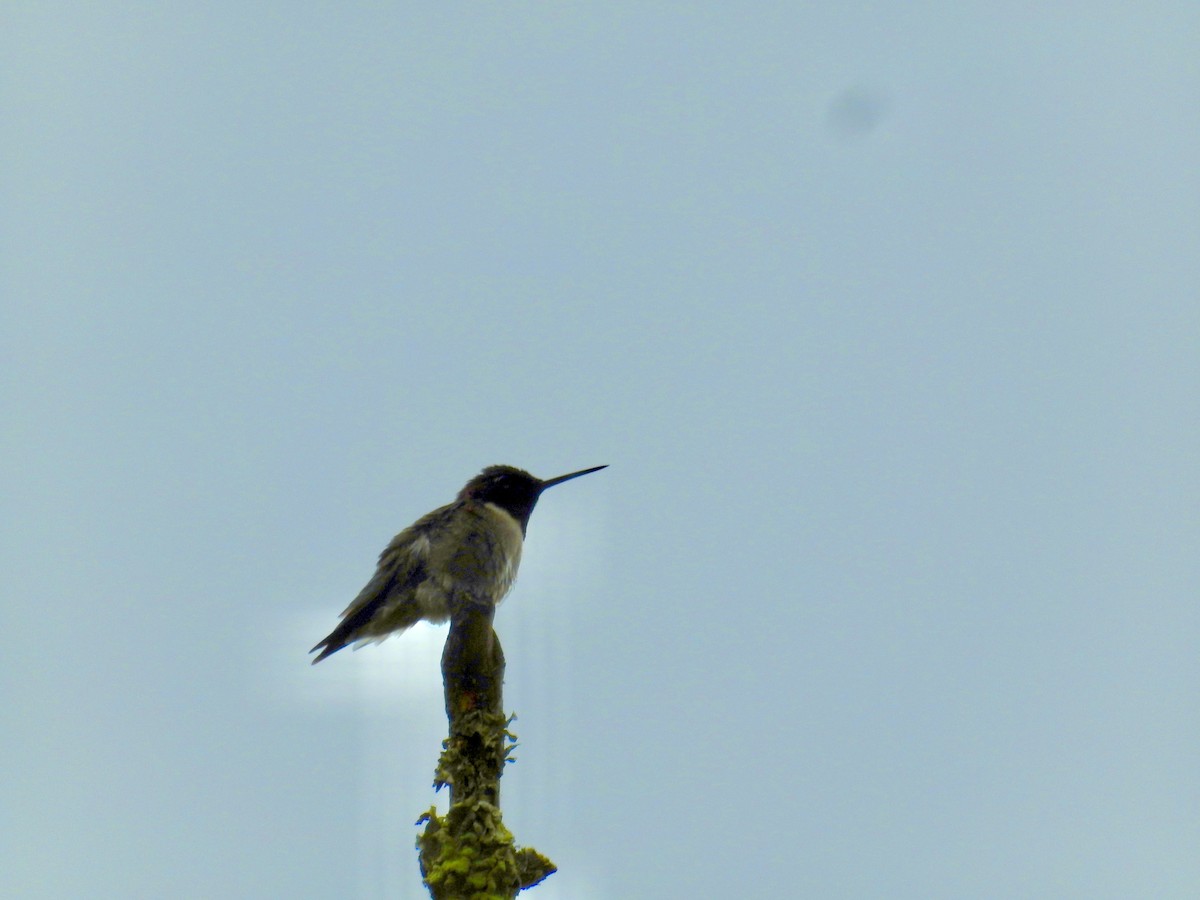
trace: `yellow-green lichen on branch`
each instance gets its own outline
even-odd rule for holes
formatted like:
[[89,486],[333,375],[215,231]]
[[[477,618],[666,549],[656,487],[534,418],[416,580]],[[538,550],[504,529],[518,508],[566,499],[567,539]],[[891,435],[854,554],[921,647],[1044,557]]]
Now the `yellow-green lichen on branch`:
[[459,803],[443,817],[432,808],[417,822],[427,825],[418,840],[423,877],[434,898],[468,898],[472,900],[504,900],[542,880],[555,870],[554,865],[536,852],[528,849],[516,850],[512,836],[502,822],[499,809],[484,801]]

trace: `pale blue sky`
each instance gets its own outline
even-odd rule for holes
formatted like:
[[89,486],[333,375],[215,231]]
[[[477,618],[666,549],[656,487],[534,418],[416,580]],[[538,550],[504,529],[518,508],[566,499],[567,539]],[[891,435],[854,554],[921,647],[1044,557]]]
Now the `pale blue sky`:
[[3,357],[3,695],[0,894],[30,898],[421,897],[412,845],[445,725],[435,675],[440,633],[426,629],[309,667],[307,653],[366,580],[386,540],[489,463],[514,463],[544,477],[606,462],[611,468],[548,493],[532,519],[520,581],[498,616],[521,747],[503,788],[509,826],[562,868],[530,897],[1194,898],[1200,885],[1199,420],[1200,355],[1200,9],[1194,3],[978,4],[104,4],[12,2],[0,11],[0,347]]

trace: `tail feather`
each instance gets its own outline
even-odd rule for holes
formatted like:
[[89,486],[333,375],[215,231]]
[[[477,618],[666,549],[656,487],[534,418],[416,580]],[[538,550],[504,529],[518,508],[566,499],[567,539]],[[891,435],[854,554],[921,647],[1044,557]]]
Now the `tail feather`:
[[311,661],[314,665],[330,655],[359,639],[368,636],[363,630],[382,607],[387,595],[385,591],[379,593],[375,598],[356,609],[349,610],[337,627],[324,639],[313,647],[309,652],[311,653],[321,649],[320,654]]
[[[381,638],[389,633],[407,628],[421,618],[421,612],[410,602],[406,615],[399,615],[394,602],[398,596],[409,595],[426,576],[423,565],[416,565],[398,574],[381,567],[369,583],[344,612],[342,620],[326,638],[316,644],[309,652],[322,651],[311,661],[314,665],[348,645],[364,639]],[[378,617],[386,618],[386,623],[374,620]]]
[[320,648],[323,648],[320,654],[311,661],[314,666],[317,663],[346,646],[344,641],[335,643],[332,635],[323,641],[314,646],[308,653],[314,652]]

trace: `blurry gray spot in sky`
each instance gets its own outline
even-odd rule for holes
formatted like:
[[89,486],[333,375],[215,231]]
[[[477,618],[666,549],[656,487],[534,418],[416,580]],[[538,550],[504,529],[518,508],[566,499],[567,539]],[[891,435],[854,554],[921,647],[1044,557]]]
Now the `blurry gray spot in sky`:
[[839,94],[829,103],[826,113],[827,125],[835,136],[844,139],[862,138],[874,130],[888,112],[890,105],[888,97],[878,90],[858,85],[846,89]]

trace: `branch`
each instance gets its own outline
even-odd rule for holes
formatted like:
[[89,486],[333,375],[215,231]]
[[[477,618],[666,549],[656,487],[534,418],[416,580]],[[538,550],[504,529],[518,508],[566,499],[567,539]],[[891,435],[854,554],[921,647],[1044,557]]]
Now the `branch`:
[[499,781],[514,737],[508,729],[511,720],[503,714],[502,687],[506,661],[493,625],[494,605],[469,601],[457,604],[442,657],[442,666],[449,731],[435,774],[435,788],[450,787],[450,807],[444,819],[432,808],[417,821],[427,825],[417,842],[422,876],[434,900],[511,900],[520,891],[538,883],[557,869],[550,861],[531,849],[516,850],[512,836],[503,825],[499,804]]

